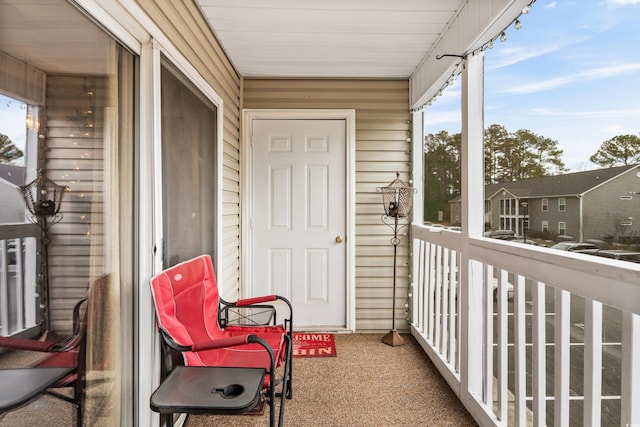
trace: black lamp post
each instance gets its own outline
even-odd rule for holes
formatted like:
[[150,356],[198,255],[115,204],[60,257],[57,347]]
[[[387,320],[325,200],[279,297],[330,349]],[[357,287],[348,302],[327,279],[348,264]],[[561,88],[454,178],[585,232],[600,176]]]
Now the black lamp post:
[[522,214],[523,220],[522,219],[523,239],[525,245],[527,243],[526,238],[526,232],[527,228],[525,224],[525,223],[528,224],[528,218],[526,221],[525,218],[528,214],[527,210],[528,206],[528,202],[526,201],[522,201],[520,202],[520,206],[523,210]]
[[382,194],[384,213],[381,218],[384,223],[392,228],[394,235],[391,241],[394,248],[393,279],[392,318],[392,330],[382,338],[382,342],[388,345],[393,346],[403,345],[404,341],[395,329],[395,311],[396,289],[396,268],[397,246],[400,242],[397,232],[408,224],[400,225],[400,220],[407,217],[412,207],[412,196],[417,190],[407,186],[403,181],[399,179],[399,173],[397,173],[397,178],[385,187],[378,187],[376,190]]
[[68,191],[68,187],[56,184],[55,182],[45,177],[43,171],[39,171],[39,175],[36,179],[29,183],[19,187],[30,215],[29,220],[40,227],[41,233],[40,241],[42,254],[40,265],[39,281],[41,285],[41,303],[40,307],[43,311],[45,330],[49,330],[49,288],[48,265],[48,246],[50,242],[48,232],[50,227],[62,220],[62,215],[60,212],[61,203],[64,192]]

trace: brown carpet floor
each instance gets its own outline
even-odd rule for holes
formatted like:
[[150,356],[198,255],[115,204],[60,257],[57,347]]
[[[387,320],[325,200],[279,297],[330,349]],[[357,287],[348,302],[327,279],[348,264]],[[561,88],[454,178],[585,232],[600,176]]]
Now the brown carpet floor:
[[[286,401],[284,425],[289,426],[473,426],[477,425],[414,339],[403,335],[406,345],[397,347],[390,347],[381,342],[382,335],[358,334],[340,334],[336,337],[337,357],[323,358],[295,358],[293,363],[294,399]],[[268,426],[268,407],[262,416],[251,415],[235,416],[191,416],[186,427],[233,426]]]

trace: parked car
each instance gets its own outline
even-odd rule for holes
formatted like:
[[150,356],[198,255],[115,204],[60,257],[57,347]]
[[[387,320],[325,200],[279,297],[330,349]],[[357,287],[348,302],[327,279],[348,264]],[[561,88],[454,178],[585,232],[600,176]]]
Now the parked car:
[[484,233],[484,237],[488,237],[497,239],[506,240],[512,240],[516,238],[515,233],[513,230],[491,230]]
[[595,255],[599,251],[598,247],[594,245],[589,243],[575,242],[560,242],[550,247],[554,249],[573,252],[583,253]]
[[620,250],[601,250],[596,253],[596,255],[603,257],[638,263],[640,263],[640,252],[624,250],[618,249]]
[[536,241],[531,238],[527,237],[526,240],[523,238],[515,238],[511,240],[511,241],[515,243],[519,243],[537,246],[540,246],[540,244]]

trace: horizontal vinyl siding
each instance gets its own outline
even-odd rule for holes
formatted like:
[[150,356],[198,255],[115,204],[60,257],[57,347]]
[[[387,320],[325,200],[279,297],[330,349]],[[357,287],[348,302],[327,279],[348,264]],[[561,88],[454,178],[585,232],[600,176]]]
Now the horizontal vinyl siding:
[[222,98],[224,106],[223,117],[223,193],[223,213],[222,224],[223,242],[222,253],[223,265],[215,267],[223,272],[224,280],[222,294],[226,299],[235,299],[239,293],[240,221],[239,190],[240,186],[240,78],[202,17],[198,8],[191,1],[155,0],[138,0],[137,2],[216,92]]
[[[407,81],[371,80],[314,80],[246,79],[244,83],[244,107],[252,109],[355,109],[356,113],[356,268],[356,331],[361,332],[380,332],[390,328],[392,313],[393,247],[390,242],[392,230],[381,222],[382,207],[380,194],[376,192],[376,187],[388,185],[396,176],[396,171],[401,172],[401,178],[407,182],[410,168],[410,146],[409,86]],[[409,240],[403,236],[398,252],[396,315],[396,329],[407,331],[404,307],[407,297]]]

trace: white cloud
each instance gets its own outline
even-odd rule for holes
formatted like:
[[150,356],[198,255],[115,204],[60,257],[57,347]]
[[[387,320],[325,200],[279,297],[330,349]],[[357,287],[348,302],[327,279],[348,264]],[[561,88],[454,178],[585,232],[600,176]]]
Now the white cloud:
[[628,133],[624,127],[619,125],[612,125],[601,129],[600,132],[605,134],[618,135],[626,134]]
[[525,84],[505,89],[501,92],[513,94],[528,94],[556,88],[577,82],[584,81],[589,81],[626,75],[640,72],[640,63],[630,63],[626,64],[619,64],[610,66],[588,69],[573,74],[547,79],[542,81]]
[[495,69],[513,65],[518,63],[524,61],[545,55],[556,51],[566,46],[555,42],[554,44],[538,48],[530,48],[518,47],[504,48],[499,51],[487,65],[487,69]]
[[543,6],[543,8],[547,9],[551,9],[556,7],[557,6],[557,2],[555,1],[553,1]]
[[540,116],[556,116],[582,118],[599,118],[622,117],[637,117],[640,113],[640,109],[626,109],[606,110],[584,111],[571,111],[540,108],[536,108],[528,111],[532,114]]
[[607,3],[611,5],[619,6],[632,5],[640,4],[640,0],[608,0]]

